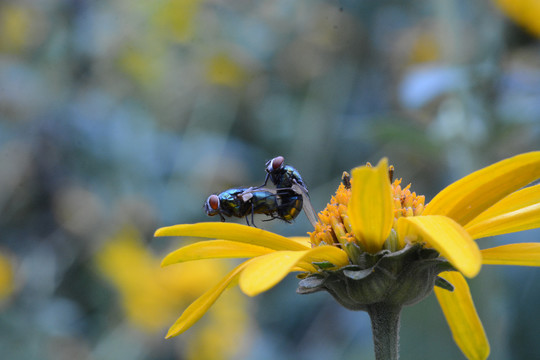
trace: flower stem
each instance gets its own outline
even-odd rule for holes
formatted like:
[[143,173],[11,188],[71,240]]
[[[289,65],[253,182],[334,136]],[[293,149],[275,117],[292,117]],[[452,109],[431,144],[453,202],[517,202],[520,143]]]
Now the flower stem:
[[374,346],[375,356],[376,360],[395,360],[399,359],[399,328],[400,322],[401,306],[382,303],[377,303],[368,306],[367,311],[370,317],[372,326]]

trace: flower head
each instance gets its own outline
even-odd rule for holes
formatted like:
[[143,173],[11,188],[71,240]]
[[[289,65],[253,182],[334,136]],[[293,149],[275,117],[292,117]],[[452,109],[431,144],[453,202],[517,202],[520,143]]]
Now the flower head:
[[411,192],[410,185],[402,187],[400,179],[391,183],[389,173],[394,171],[383,158],[376,167],[364,166],[353,169],[351,180],[346,176],[328,206],[319,215],[319,221],[309,238],[286,238],[263,230],[236,224],[206,223],[179,225],[158,229],[155,236],[190,236],[227,239],[198,242],[184,247],[168,255],[161,265],[201,259],[224,257],[249,259],[236,267],[218,284],[190,305],[169,331],[168,337],[178,335],[196,322],[230,284],[238,282],[243,292],[252,296],[271,288],[292,271],[301,271],[299,293],[326,290],[347,308],[360,310],[375,309],[380,304],[391,304],[397,308],[417,302],[429,294],[433,286],[457,344],[469,359],[485,359],[489,353],[489,345],[473,304],[467,284],[462,275],[473,277],[479,272],[482,264],[503,264],[540,266],[540,243],[515,244],[480,250],[475,239],[540,227],[540,185],[521,188],[540,177],[540,152],[531,152],[507,159],[473,173],[445,188],[427,206],[423,196]]

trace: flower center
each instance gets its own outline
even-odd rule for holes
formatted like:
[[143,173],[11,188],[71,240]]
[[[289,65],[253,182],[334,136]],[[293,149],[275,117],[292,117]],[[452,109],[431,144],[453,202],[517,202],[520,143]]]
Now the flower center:
[[[326,245],[340,245],[343,247],[350,242],[354,242],[361,247],[360,239],[354,234],[347,212],[348,204],[351,194],[351,183],[355,180],[350,178],[348,173],[344,172],[343,176],[343,180],[329,204],[318,215],[319,220],[313,232],[309,233],[313,246]],[[394,202],[394,230],[396,226],[399,217],[417,216],[422,214],[424,208],[425,196],[410,191],[411,183],[402,189],[401,185],[402,179],[395,179],[391,185]]]

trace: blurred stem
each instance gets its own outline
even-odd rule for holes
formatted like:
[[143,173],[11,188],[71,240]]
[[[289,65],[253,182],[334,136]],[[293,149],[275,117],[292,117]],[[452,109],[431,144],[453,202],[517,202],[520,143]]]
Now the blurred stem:
[[399,328],[400,322],[401,306],[381,303],[369,305],[367,311],[371,320],[373,336],[375,356],[376,360],[397,360],[399,357]]

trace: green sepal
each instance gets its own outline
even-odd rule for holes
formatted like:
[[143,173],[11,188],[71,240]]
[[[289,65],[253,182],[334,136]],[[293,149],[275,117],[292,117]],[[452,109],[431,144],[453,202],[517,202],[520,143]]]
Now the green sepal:
[[446,290],[453,292],[454,290],[454,286],[449,282],[445,279],[438,276],[437,277],[435,281],[435,286],[437,286]]
[[356,264],[356,259],[360,258],[365,252],[365,249],[360,245],[354,242],[349,242],[345,244],[344,249],[347,253],[352,262]]
[[354,265],[345,266],[335,270],[324,270],[319,273],[310,275],[300,281],[297,292],[303,294],[311,293],[323,290],[328,292],[341,304],[345,307],[352,310],[366,310],[374,304],[383,303],[394,306],[411,305],[423,299],[431,293],[440,272],[455,270],[446,259],[440,257],[436,250],[423,248],[422,244],[409,245],[399,251],[393,252],[383,250],[375,254],[365,253],[358,254],[353,261]]
[[318,267],[323,270],[331,269],[332,268],[336,268],[336,266],[332,263],[328,261],[324,261],[322,262],[312,262],[312,264]]
[[372,274],[374,270],[374,269],[371,268],[367,269],[349,269],[353,266],[349,267],[346,267],[339,270],[343,270],[343,274],[347,277],[354,280],[360,280]]
[[317,274],[313,274],[303,279],[299,283],[299,288],[297,289],[297,293],[302,294],[307,294],[319,291],[324,290],[323,286],[326,279],[326,275]]

